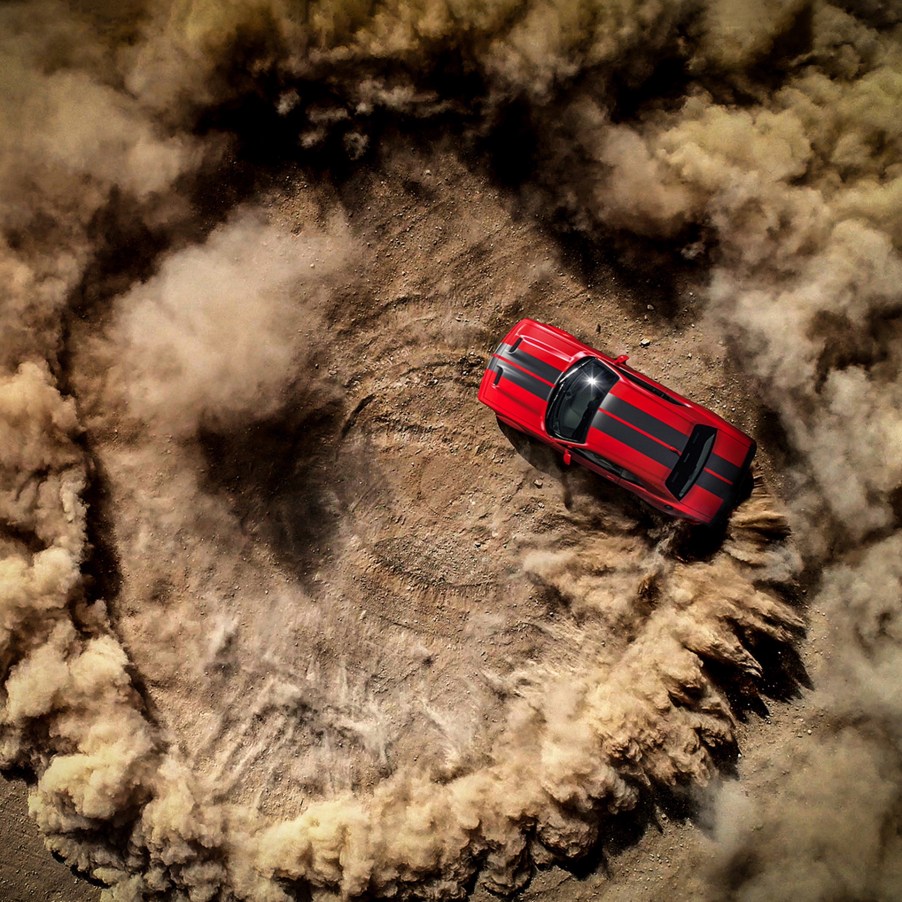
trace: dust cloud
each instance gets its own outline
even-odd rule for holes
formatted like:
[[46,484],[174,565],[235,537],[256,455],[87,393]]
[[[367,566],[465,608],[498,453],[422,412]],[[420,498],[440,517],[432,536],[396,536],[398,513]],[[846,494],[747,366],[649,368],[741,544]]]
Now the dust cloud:
[[[713,782],[737,751],[737,719],[782,680],[791,696],[799,676],[780,668],[805,630],[800,579],[825,653],[811,670],[812,737],[775,749],[750,796],[731,783],[714,797],[718,850],[708,876],[713,896],[762,900],[788,888],[801,897],[898,895],[898,696],[900,437],[900,19],[869,3],[336,3],[247,2],[220,6],[186,1],[116,6],[27,2],[0,10],[0,229],[0,422],[1,764],[36,775],[28,806],[54,852],[108,886],[107,897],[280,900],[310,891],[353,897],[463,898],[474,877],[501,894],[523,887],[537,867],[586,855],[612,818],[659,794],[690,793]],[[551,492],[472,410],[482,353],[516,315],[537,312],[587,334],[599,308],[584,287],[551,280],[556,246],[576,246],[587,260],[621,254],[700,273],[699,327],[724,347],[785,479],[785,510],[761,483],[714,544],[584,480],[546,467]]]
[[[281,232],[247,210],[213,232],[201,246],[186,248],[164,261],[155,276],[118,298],[112,339],[118,351],[124,351],[126,366],[111,364],[108,376],[126,386],[130,414],[180,435],[193,432],[202,424],[210,428],[225,428],[231,422],[264,417],[278,409],[286,387],[298,372],[310,366],[311,338],[324,327],[316,318],[316,307],[332,272],[345,261],[352,246],[337,222],[330,233],[302,239]],[[306,282],[310,292],[299,299],[298,292]]]

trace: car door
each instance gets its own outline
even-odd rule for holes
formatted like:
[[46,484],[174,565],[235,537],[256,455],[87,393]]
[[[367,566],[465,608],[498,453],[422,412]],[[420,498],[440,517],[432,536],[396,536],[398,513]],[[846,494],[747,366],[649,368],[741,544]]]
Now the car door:
[[621,484],[621,468],[600,455],[587,449],[573,447],[571,451],[573,457],[583,466],[595,473],[617,484]]

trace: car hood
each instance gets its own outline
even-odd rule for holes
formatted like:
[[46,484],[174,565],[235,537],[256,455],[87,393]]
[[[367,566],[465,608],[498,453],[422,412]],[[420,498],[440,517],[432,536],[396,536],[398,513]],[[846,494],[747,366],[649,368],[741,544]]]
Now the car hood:
[[519,348],[532,355],[557,371],[552,381],[576,361],[590,352],[588,348],[554,327],[528,320],[513,333],[512,341],[520,340]]
[[524,391],[515,384],[505,379],[495,381],[493,371],[487,370],[479,394],[498,414],[514,419],[525,426],[541,434],[545,432],[545,415],[547,408],[547,401],[528,391]]
[[587,349],[559,330],[535,322],[525,321],[517,325],[496,348],[487,368],[480,390],[480,398],[500,415],[505,416],[540,434],[545,434],[545,417],[548,401],[553,385],[574,360],[586,355]]

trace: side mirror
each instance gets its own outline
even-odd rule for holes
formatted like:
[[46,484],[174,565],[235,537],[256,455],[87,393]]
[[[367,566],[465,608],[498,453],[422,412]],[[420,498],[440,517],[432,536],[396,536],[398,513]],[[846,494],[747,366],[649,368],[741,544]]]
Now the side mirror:
[[565,466],[570,466],[572,459],[571,451],[567,448],[563,448],[563,462]]
[[614,360],[614,364],[621,365],[625,363],[629,360],[629,355],[624,354],[619,356]]

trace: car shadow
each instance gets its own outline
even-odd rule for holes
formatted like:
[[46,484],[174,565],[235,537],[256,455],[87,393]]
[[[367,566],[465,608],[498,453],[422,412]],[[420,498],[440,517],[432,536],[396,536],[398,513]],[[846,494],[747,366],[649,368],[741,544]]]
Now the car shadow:
[[633,494],[574,463],[568,466],[563,463],[562,457],[547,445],[508,425],[499,419],[498,426],[519,456],[537,470],[560,483],[566,510],[572,510],[574,505],[574,491],[590,496],[593,501],[636,522],[636,533],[646,530],[655,530],[672,522],[669,518],[659,512]]

